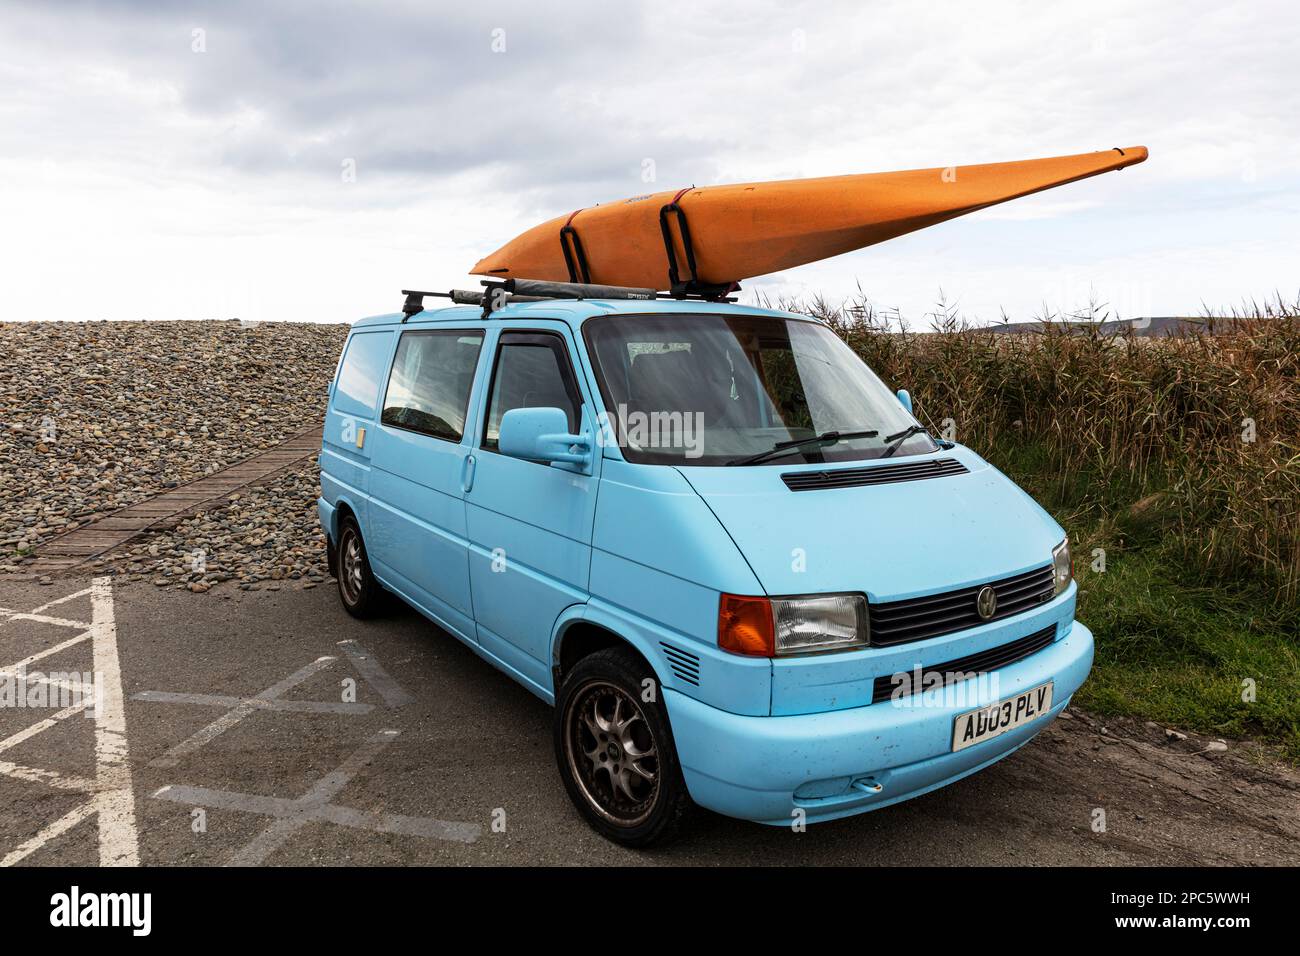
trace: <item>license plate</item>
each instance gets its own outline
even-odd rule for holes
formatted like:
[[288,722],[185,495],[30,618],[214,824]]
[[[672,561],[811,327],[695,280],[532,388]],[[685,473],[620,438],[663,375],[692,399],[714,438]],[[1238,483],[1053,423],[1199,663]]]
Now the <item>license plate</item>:
[[1051,710],[1054,682],[1049,681],[992,705],[958,715],[954,725],[952,751],[956,752],[973,745],[993,738],[1031,722]]

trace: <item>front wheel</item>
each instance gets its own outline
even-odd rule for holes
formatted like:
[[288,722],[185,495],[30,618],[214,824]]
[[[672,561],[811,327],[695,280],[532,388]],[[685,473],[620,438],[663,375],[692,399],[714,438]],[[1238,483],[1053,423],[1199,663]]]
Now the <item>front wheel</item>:
[[624,648],[608,648],[582,659],[565,679],[557,701],[554,732],[557,761],[566,789],[578,810],[595,830],[615,842],[640,848],[671,839],[692,804],[684,784],[658,682],[649,667],[637,656]]

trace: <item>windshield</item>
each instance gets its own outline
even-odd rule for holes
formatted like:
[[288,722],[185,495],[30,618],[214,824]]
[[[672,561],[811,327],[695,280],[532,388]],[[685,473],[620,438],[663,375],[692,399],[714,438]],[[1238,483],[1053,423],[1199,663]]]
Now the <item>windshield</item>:
[[890,391],[841,339],[820,323],[774,316],[658,314],[598,317],[585,323],[583,329],[605,402],[608,421],[602,423],[602,440],[618,444],[630,462],[722,466],[773,450],[780,443],[812,438],[829,432],[878,434],[810,444],[764,457],[758,465],[849,461],[881,457],[894,444],[893,457],[930,452],[937,447],[925,433],[887,440],[917,423]]

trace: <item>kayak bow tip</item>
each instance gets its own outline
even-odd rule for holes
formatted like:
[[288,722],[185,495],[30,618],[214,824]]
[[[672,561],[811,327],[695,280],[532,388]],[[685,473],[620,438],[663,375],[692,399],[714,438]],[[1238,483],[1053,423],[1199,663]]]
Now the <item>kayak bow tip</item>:
[[1116,168],[1123,168],[1143,162],[1148,158],[1149,153],[1147,148],[1141,145],[1121,148],[1115,147],[1124,159]]

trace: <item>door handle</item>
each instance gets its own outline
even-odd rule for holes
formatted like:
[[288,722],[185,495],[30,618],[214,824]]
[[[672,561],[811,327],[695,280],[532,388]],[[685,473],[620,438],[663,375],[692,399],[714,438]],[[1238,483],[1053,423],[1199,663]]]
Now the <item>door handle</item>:
[[473,486],[474,476],[475,472],[476,460],[473,455],[469,455],[463,460],[462,471],[462,492],[469,493]]

